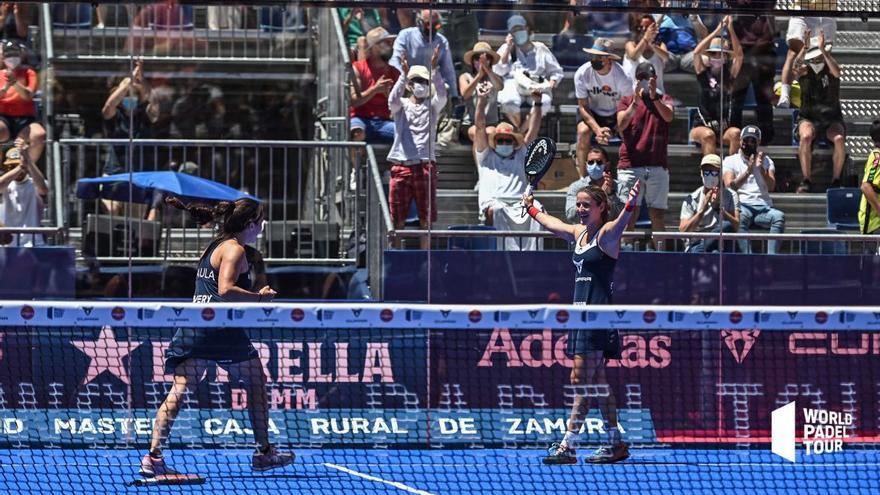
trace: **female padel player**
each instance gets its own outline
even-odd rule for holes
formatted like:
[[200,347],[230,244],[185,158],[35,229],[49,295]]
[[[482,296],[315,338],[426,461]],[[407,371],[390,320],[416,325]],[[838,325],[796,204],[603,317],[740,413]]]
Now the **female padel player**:
[[[242,380],[247,388],[248,408],[257,448],[252,457],[252,468],[260,472],[292,464],[295,454],[279,452],[268,440],[268,409],[266,391],[266,377],[257,352],[243,328],[180,328],[176,332],[165,355],[165,372],[175,375],[171,391],[157,411],[149,452],[142,459],[140,472],[145,478],[178,474],[165,465],[160,445],[166,440],[186,394],[192,392],[204,375],[210,362],[215,362],[227,369],[233,380]],[[263,213],[260,203],[250,199],[240,199],[233,202],[221,202],[214,207],[191,203],[187,205],[177,198],[169,197],[166,201],[173,206],[186,210],[201,224],[213,222],[219,227],[219,233],[209,244],[198,263],[193,302],[207,305],[223,302],[269,302],[277,293],[267,285],[256,292],[252,291],[254,272],[246,257],[245,245],[254,243],[262,229]]]
[[[599,187],[591,186],[579,191],[576,197],[576,210],[580,220],[580,224],[568,224],[534,207],[532,195],[522,197],[530,215],[554,235],[576,243],[572,259],[576,270],[574,294],[574,305],[611,304],[613,287],[612,278],[620,248],[621,237],[636,205],[640,186],[638,180],[629,193],[625,207],[617,218],[609,221],[610,203],[606,193]],[[548,455],[542,460],[546,464],[577,464],[575,447],[585,416],[589,408],[589,398],[581,394],[586,384],[606,384],[605,369],[607,359],[621,358],[621,341],[617,330],[572,329],[568,336],[567,353],[573,356],[573,365],[570,378],[571,384],[580,388],[576,393],[566,432],[561,442],[552,444]],[[600,448],[585,460],[589,463],[611,463],[621,461],[629,456],[628,447],[622,440],[618,429],[615,398],[609,387],[609,396],[599,398],[600,409],[606,421],[609,445]]]

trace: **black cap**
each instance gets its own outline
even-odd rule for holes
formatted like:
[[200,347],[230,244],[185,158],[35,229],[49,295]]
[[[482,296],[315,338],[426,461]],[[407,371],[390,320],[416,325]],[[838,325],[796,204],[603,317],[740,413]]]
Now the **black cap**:
[[636,80],[647,79],[651,78],[656,76],[656,71],[653,65],[649,62],[641,62],[637,67],[635,72]]

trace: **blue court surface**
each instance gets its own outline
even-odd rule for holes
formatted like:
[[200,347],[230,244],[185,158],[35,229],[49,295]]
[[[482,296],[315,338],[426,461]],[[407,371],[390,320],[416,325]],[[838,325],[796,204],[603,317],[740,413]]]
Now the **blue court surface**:
[[250,450],[169,450],[166,455],[170,465],[178,470],[207,476],[206,484],[194,486],[126,486],[138,477],[136,468],[142,453],[132,450],[36,450],[20,449],[0,451],[0,494],[35,493],[43,494],[162,493],[222,494],[249,493],[320,494],[483,494],[638,493],[880,493],[880,467],[877,450],[851,450],[831,455],[806,457],[798,453],[798,463],[789,463],[764,450],[685,450],[681,449],[633,449],[631,459],[615,465],[595,465],[543,466],[540,461],[542,450],[469,450],[298,450],[295,465],[264,474],[250,471]]

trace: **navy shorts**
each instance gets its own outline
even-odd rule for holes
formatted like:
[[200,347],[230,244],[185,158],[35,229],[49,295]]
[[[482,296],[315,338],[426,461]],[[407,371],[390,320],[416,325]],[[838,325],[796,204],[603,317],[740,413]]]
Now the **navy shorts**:
[[165,372],[172,375],[176,367],[187,359],[202,359],[216,362],[221,365],[226,365],[248,361],[259,356],[258,353],[252,344],[244,328],[179,328],[175,333],[169,346],[165,352]]
[[589,351],[602,351],[605,359],[617,359],[621,358],[622,347],[621,340],[618,330],[603,330],[573,329],[568,332],[567,351],[568,355],[572,356],[577,355],[585,355]]
[[12,116],[0,115],[0,122],[6,125],[10,135],[10,140],[14,141],[22,130],[36,121],[35,117],[25,116]]

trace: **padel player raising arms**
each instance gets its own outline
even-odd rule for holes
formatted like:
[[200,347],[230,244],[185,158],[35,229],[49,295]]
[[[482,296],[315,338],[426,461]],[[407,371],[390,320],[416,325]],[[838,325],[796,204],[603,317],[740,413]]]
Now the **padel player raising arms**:
[[[174,375],[173,386],[157,413],[152,435],[150,450],[142,459],[140,473],[146,477],[173,475],[177,473],[167,467],[162,456],[161,445],[166,440],[186,394],[193,391],[205,373],[210,362],[214,362],[227,369],[233,380],[242,380],[247,388],[248,408],[257,448],[252,457],[252,468],[260,472],[292,464],[295,455],[277,451],[268,439],[268,409],[266,391],[266,377],[257,352],[243,328],[180,328],[176,332],[165,355],[165,371]],[[169,197],[166,201],[173,206],[186,210],[202,225],[213,221],[219,228],[219,232],[204,251],[198,264],[193,302],[207,305],[224,302],[269,302],[277,293],[267,285],[256,292],[252,291],[254,273],[245,256],[245,245],[254,243],[262,229],[263,211],[260,203],[250,199],[240,199],[233,202],[221,202],[213,208],[195,203],[185,204],[177,198]]]
[[[523,199],[530,216],[552,233],[575,244],[572,260],[576,269],[574,295],[574,305],[612,304],[612,278],[620,248],[621,237],[633,213],[640,186],[638,180],[629,192],[625,207],[615,219],[609,220],[610,204],[606,194],[600,187],[590,186],[579,191],[576,196],[576,210],[581,222],[577,224],[569,224],[537,209],[533,204],[533,197],[524,195]],[[572,385],[582,388],[590,384],[606,384],[605,367],[607,359],[621,358],[621,341],[617,330],[598,330],[574,329],[569,332],[567,350],[568,354],[573,356],[573,365],[570,380]],[[577,464],[575,447],[584,418],[589,408],[589,399],[577,391],[565,435],[561,442],[553,444],[543,462],[547,464]],[[585,460],[589,463],[612,463],[628,458],[628,446],[622,441],[617,425],[617,413],[614,395],[609,389],[608,397],[600,399],[600,409],[606,421],[609,446],[602,447]]]

